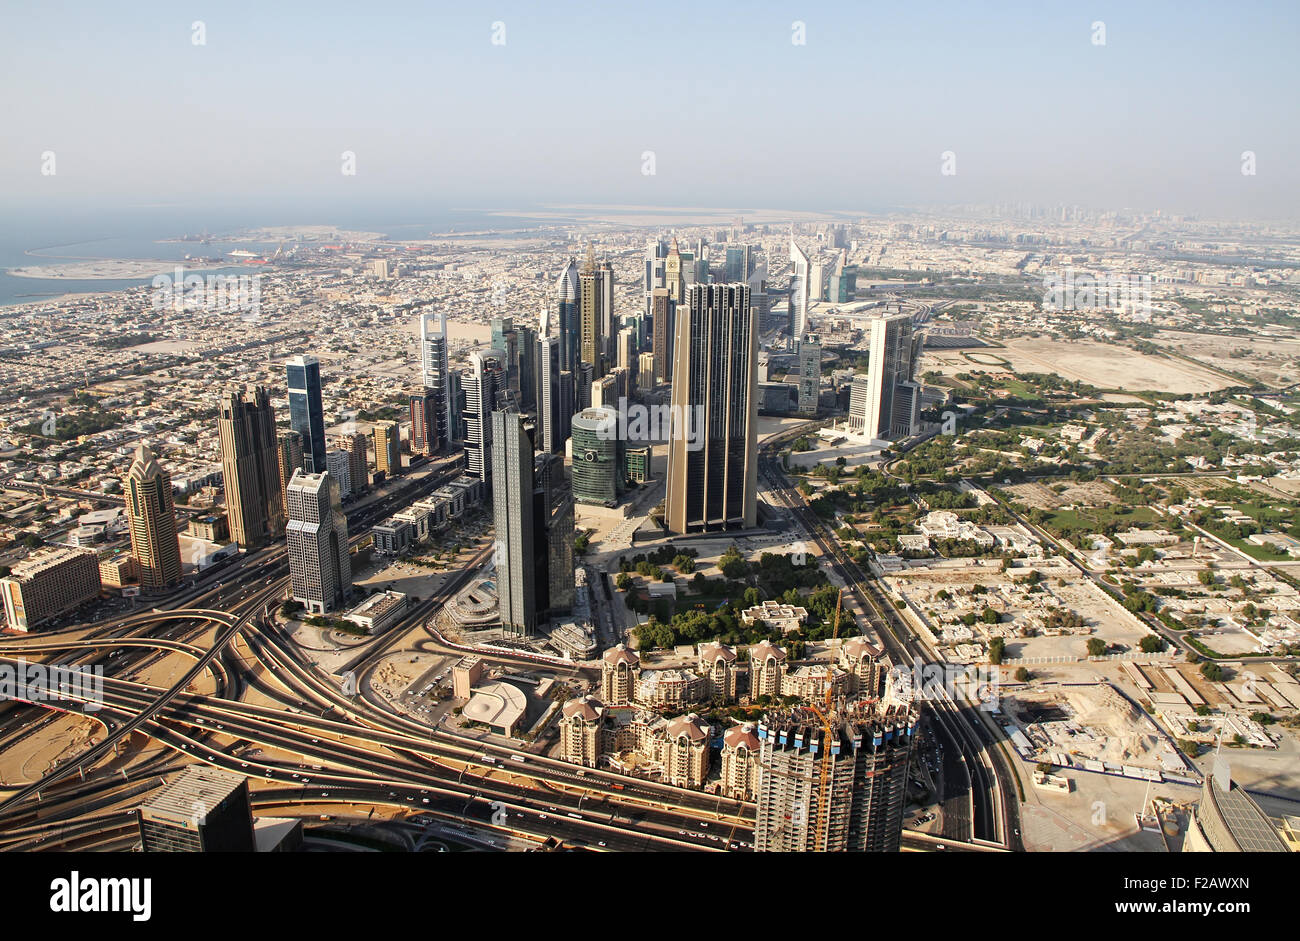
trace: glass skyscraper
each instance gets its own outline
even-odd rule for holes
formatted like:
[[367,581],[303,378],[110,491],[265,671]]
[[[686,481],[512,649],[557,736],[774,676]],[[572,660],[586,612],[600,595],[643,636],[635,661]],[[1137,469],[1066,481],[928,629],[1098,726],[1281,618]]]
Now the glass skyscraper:
[[302,437],[304,466],[309,473],[322,473],[327,470],[325,429],[323,415],[319,361],[313,356],[296,356],[286,364],[291,427]]

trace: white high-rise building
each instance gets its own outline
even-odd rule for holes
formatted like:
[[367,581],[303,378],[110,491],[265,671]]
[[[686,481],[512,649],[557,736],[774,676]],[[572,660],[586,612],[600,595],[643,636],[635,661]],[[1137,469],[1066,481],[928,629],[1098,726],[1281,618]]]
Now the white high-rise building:
[[[872,318],[870,335],[867,387],[860,399],[862,433],[875,439],[890,440],[914,434],[919,426],[920,401],[920,387],[913,379],[916,355],[916,339],[913,335],[911,315],[906,312]],[[855,416],[851,391],[850,414],[850,429],[854,426]]]
[[798,358],[798,408],[800,413],[806,415],[816,415],[818,408],[821,384],[821,346],[818,336],[809,333],[800,344]]
[[449,385],[450,375],[446,311],[440,313],[436,330],[432,329],[433,315],[425,314],[420,317],[420,351],[422,382],[424,389],[433,391],[436,395],[435,406],[438,412],[435,428],[440,445],[445,447],[450,441],[450,433],[454,425],[451,413],[452,405]]
[[346,518],[342,510],[337,481],[328,473],[310,474],[300,470],[295,472],[286,490],[287,512],[286,540],[291,579],[292,597],[313,614],[322,614],[342,607],[351,593],[352,585]]
[[326,457],[327,470],[337,483],[340,499],[347,497],[352,493],[351,469],[352,457],[351,452],[341,449],[335,449],[327,452]]
[[808,255],[799,247],[792,234],[790,242],[790,259],[792,266],[790,285],[790,317],[788,329],[792,343],[797,344],[801,342],[808,328],[808,318],[810,265]]
[[490,416],[495,408],[497,393],[503,382],[504,355],[500,350],[473,351],[470,356],[470,370],[462,375],[462,384],[465,395],[465,408],[463,416],[465,431],[466,473],[481,480],[491,481],[490,451],[492,431]]

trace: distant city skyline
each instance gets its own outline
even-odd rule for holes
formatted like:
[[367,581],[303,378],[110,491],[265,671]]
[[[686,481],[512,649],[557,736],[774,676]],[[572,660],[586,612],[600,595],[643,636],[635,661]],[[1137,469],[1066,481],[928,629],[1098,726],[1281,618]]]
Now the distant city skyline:
[[[669,2],[652,18],[636,7],[596,10],[565,2],[538,7],[509,1],[489,10],[399,3],[363,11],[329,2],[287,11],[238,2],[203,13],[150,2],[119,11],[78,3],[25,10],[0,40],[9,86],[6,145],[0,152],[0,203],[8,206],[277,205],[337,214],[365,205],[519,207],[541,204],[759,205],[819,210],[1030,201],[1196,213],[1232,218],[1295,218],[1300,212],[1299,126],[1293,117],[1300,67],[1291,51],[1300,13],[1290,4],[1262,3],[1217,10],[1165,2],[1140,7],[1010,3],[992,12],[956,4],[887,10],[846,3],[752,4],[742,11]],[[701,153],[696,141],[727,124],[747,127],[748,147]],[[601,114],[600,135],[574,134],[564,110]],[[711,58],[694,55],[694,34],[727,51]],[[1246,151],[1255,154],[1255,176],[1241,173]],[[356,175],[343,174],[351,153]]]

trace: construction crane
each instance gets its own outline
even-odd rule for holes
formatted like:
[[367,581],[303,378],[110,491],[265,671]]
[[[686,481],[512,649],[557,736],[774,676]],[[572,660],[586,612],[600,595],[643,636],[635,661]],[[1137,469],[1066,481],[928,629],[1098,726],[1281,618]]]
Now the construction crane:
[[[821,850],[828,826],[829,808],[829,790],[834,734],[830,721],[833,705],[833,661],[828,661],[825,679],[825,689],[824,702],[821,708],[813,704],[812,709],[822,723],[823,731],[821,772],[814,849]],[[833,640],[838,638],[839,622],[844,588],[840,588],[837,597],[837,601],[833,621]]]

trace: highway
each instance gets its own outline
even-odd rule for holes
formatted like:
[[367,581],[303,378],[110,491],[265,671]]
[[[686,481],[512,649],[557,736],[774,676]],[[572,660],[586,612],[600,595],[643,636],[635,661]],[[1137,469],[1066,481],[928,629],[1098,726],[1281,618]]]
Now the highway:
[[[971,703],[957,703],[942,689],[925,698],[927,722],[942,748],[942,774],[945,835],[956,840],[1020,849],[1018,794],[1013,777],[1014,772]],[[807,431],[813,426],[800,426],[764,440],[760,453],[760,471],[776,501],[810,534],[850,592],[849,609],[868,622],[896,665],[913,668],[938,662],[916,638],[874,581],[846,553],[793,486],[775,454],[784,441]]]

